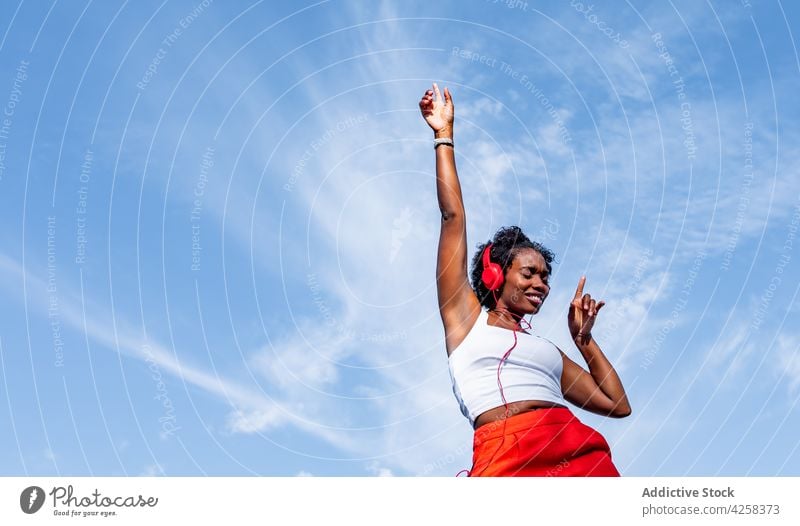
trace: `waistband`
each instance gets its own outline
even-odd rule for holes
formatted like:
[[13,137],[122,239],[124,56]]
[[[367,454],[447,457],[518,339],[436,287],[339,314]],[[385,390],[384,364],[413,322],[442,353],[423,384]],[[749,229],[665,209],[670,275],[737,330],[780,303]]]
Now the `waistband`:
[[486,441],[503,436],[504,434],[521,432],[536,426],[553,425],[560,425],[579,421],[567,407],[554,407],[552,408],[541,408],[514,415],[506,419],[493,421],[478,428],[474,433],[474,447]]

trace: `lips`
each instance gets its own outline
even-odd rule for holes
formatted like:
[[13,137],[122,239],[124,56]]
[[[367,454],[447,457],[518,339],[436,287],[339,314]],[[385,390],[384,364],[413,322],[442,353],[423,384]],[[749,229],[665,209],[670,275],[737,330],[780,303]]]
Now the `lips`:
[[543,301],[543,297],[539,295],[533,294],[525,294],[526,298],[532,303],[535,305],[541,305]]

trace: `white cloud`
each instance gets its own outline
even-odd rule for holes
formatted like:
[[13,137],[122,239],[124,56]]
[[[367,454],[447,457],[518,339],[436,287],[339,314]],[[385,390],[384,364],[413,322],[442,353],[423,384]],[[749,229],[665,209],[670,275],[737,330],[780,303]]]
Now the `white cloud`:
[[379,477],[390,477],[394,476],[393,472],[389,468],[382,466],[377,462],[369,462],[366,467],[367,471]]
[[345,354],[345,339],[342,335],[326,341],[319,338],[325,333],[303,321],[302,327],[298,326],[294,335],[285,337],[257,351],[249,361],[252,368],[277,388],[284,389],[293,384],[299,384],[314,389],[322,389],[337,382],[339,376],[336,364]]
[[279,426],[285,422],[285,416],[281,411],[276,408],[269,408],[264,410],[236,411],[229,414],[226,424],[226,428],[233,433],[249,433],[262,432]]
[[737,316],[732,312],[728,322],[716,341],[708,350],[702,367],[708,367],[708,372],[713,371],[717,374],[722,370],[727,375],[733,375],[747,368],[747,359],[760,343],[751,340],[752,328],[747,324],[737,323]]
[[497,118],[501,116],[506,110],[502,102],[485,97],[477,97],[470,103],[459,102],[458,112],[459,120],[471,121],[474,123],[479,123],[484,122],[487,117]]
[[[208,371],[181,361],[175,354],[151,339],[146,341],[136,336],[124,320],[116,319],[111,323],[101,323],[98,312],[84,312],[77,307],[81,303],[62,286],[59,291],[61,320],[76,330],[86,333],[89,339],[109,349],[114,349],[128,357],[157,365],[161,371],[168,373],[213,395],[234,408],[227,418],[227,431],[237,433],[252,433],[279,426],[291,425],[301,430],[346,450],[351,442],[347,435],[328,427],[319,425],[312,419],[303,417],[302,404],[281,402],[268,397],[261,391],[221,377],[216,371]],[[0,263],[3,279],[0,283],[7,287],[21,279],[22,267],[15,261],[0,253]],[[43,281],[28,269],[26,276],[29,297],[45,297],[46,288]],[[46,306],[42,301],[43,314]]]
[[153,477],[162,476],[166,475],[166,474],[161,464],[149,464],[144,467],[139,475],[145,477]]
[[777,347],[778,347],[775,363],[775,376],[780,380],[785,377],[788,383],[788,389],[790,396],[794,397],[800,388],[800,349],[798,348],[796,334],[783,334],[778,337]]

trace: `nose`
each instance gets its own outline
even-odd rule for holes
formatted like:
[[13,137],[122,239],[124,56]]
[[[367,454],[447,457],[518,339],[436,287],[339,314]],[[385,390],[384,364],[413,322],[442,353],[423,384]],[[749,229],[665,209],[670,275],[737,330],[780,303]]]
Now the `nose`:
[[539,275],[534,276],[532,285],[534,289],[535,289],[539,292],[545,293],[549,292],[549,285],[543,281]]

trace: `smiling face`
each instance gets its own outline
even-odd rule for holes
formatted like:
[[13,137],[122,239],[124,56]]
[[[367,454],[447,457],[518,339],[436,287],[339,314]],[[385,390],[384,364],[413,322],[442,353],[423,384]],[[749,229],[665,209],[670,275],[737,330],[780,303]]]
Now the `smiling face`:
[[549,271],[544,257],[537,251],[531,248],[517,249],[510,267],[506,270],[505,282],[497,305],[521,314],[534,314],[538,313],[549,292]]

